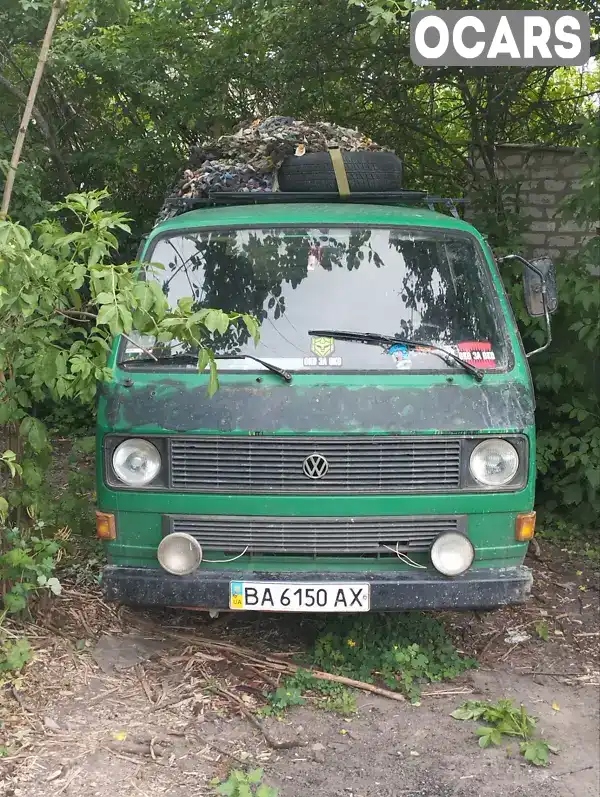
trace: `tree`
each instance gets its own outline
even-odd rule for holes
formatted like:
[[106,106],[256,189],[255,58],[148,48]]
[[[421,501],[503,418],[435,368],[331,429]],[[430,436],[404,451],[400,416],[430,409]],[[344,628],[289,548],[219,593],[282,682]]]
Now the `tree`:
[[[243,323],[255,337],[258,325],[251,316],[209,308],[193,309],[193,298],[182,297],[172,310],[154,273],[146,269],[146,280],[139,280],[140,263],[113,264],[118,231],[129,232],[126,216],[104,209],[108,194],[101,191],[71,195],[54,210],[75,220],[76,231],[67,232],[57,217],[45,219],[32,231],[12,221],[0,220],[0,428],[10,445],[2,457],[2,464],[9,472],[0,501],[0,577],[7,609],[22,608],[22,578],[14,579],[14,568],[23,567],[47,578],[48,573],[36,571],[30,544],[24,554],[22,540],[28,539],[25,509],[32,517],[36,514],[52,448],[43,422],[32,413],[33,404],[49,396],[56,402],[75,398],[91,404],[98,384],[112,376],[107,364],[113,336],[120,334],[127,336],[134,330],[153,335],[162,342],[178,339],[198,352],[199,369],[210,368],[209,395],[217,389],[217,373],[210,345],[214,332],[225,333],[231,324]],[[39,584],[34,580],[31,590]]]

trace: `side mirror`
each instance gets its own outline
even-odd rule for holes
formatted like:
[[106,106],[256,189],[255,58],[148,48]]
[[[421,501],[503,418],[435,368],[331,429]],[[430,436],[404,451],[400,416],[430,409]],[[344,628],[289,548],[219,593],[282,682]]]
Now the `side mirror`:
[[552,341],[550,315],[556,310],[558,305],[555,272],[554,266],[550,258],[540,258],[529,262],[519,254],[512,254],[504,257],[499,261],[518,260],[523,265],[524,291],[525,303],[530,316],[544,316],[546,331],[546,340],[541,346],[534,350],[526,353],[527,358],[546,350]]
[[[529,315],[534,317],[555,313],[558,303],[555,269],[553,262],[548,256],[530,261],[523,261],[523,273],[524,295],[525,302]],[[544,309],[544,295],[546,307]]]

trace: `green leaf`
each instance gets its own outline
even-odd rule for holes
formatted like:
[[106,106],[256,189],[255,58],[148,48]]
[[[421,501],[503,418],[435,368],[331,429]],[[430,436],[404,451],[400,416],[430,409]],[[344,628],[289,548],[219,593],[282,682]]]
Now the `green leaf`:
[[549,638],[549,634],[547,622],[542,620],[536,623],[534,627],[537,634],[542,640],[547,642]]
[[193,306],[194,301],[192,297],[184,297],[179,299],[177,305],[182,314],[187,315],[191,313]]
[[466,701],[463,705],[450,714],[452,717],[458,720],[477,720],[484,716],[487,706],[479,701]]
[[550,748],[547,742],[543,740],[530,740],[522,743],[520,747],[521,753],[527,761],[536,766],[547,766],[549,762],[549,758]]
[[32,659],[33,654],[30,644],[27,639],[18,639],[15,641],[5,641],[0,644],[0,671],[11,672],[16,672],[22,669],[25,664]]
[[237,789],[237,784],[230,778],[226,782],[217,787],[217,793],[221,795],[225,795],[227,797],[235,797]]
[[44,477],[43,471],[31,460],[27,460],[23,463],[22,470],[22,475],[24,483],[33,490],[35,490],[40,487],[43,481]]
[[218,371],[216,363],[212,355],[209,360],[210,366],[210,374],[209,383],[207,391],[208,396],[211,397],[215,394],[219,386]]
[[567,505],[577,504],[581,503],[583,496],[583,489],[581,484],[577,483],[572,483],[565,488],[563,492],[563,500]]
[[122,326],[124,332],[128,333],[132,330],[133,322],[132,314],[128,308],[121,304],[118,304],[118,311]]
[[21,423],[20,428],[20,433],[22,437],[26,438],[29,444],[34,451],[39,453],[45,449],[48,444],[46,430],[44,424],[37,419],[30,416],[26,416]]
[[247,314],[243,314],[242,318],[256,346],[258,344],[260,337],[260,329],[259,324],[256,318]]
[[117,316],[117,308],[115,304],[104,304],[101,308],[96,319],[96,326],[109,325]]
[[475,734],[479,736],[479,747],[485,748],[491,745],[500,745],[502,742],[502,735],[499,730],[493,727],[482,727],[475,729]]
[[256,791],[256,797],[278,797],[278,791],[276,788],[269,786],[265,784],[261,784]]
[[91,246],[88,258],[88,267],[95,266],[99,261],[105,254],[107,249],[106,245],[100,242],[96,242]]
[[100,292],[95,298],[95,303],[101,305],[107,304],[114,303],[114,294],[107,292]]
[[229,317],[227,314],[220,310],[211,309],[207,314],[203,322],[206,328],[211,332],[219,331],[222,335],[226,332],[229,326]]
[[4,595],[3,601],[5,609],[9,614],[13,613],[17,613],[25,609],[27,605],[26,599],[23,594],[18,594],[12,591],[10,591]]
[[0,496],[0,520],[5,521],[7,517],[9,510],[9,505],[7,501],[4,497]]
[[257,768],[248,772],[247,777],[248,782],[254,784],[260,783],[262,779],[264,772],[263,768]]
[[198,371],[204,371],[211,361],[211,354],[209,350],[205,349],[201,349],[199,353],[198,366]]

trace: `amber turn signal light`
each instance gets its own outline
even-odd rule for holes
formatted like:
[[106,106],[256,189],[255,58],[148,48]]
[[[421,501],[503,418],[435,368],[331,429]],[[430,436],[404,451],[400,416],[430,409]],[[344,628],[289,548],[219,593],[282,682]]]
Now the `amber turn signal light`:
[[536,511],[525,513],[521,513],[517,515],[515,527],[515,539],[520,542],[525,542],[529,541],[533,538],[535,531]]
[[116,526],[114,514],[103,513],[96,510],[96,518],[97,538],[104,540],[116,540]]

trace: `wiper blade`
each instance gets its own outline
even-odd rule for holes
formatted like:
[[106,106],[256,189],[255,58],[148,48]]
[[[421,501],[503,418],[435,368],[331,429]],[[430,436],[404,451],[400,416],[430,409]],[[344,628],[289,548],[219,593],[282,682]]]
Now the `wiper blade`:
[[[134,365],[138,363],[152,363],[161,365],[175,362],[198,365],[198,355],[191,353],[175,353],[169,356],[161,356],[143,357],[132,359],[121,360],[116,363],[119,367]],[[215,354],[215,359],[250,359],[260,364],[271,372],[280,376],[288,383],[292,383],[292,374],[289,372],[267,361],[250,354]]]
[[215,359],[228,359],[232,360],[237,359],[250,359],[260,364],[271,372],[280,376],[288,383],[292,383],[292,374],[284,369],[267,361],[250,354],[234,354],[230,355],[224,354],[215,354]]
[[116,362],[119,367],[140,363],[146,363],[167,364],[171,362],[182,362],[192,364],[198,364],[198,355],[187,353],[175,353],[171,355],[137,357],[129,359],[122,359]]
[[484,376],[483,371],[464,361],[460,357],[433,343],[412,340],[404,338],[398,335],[388,336],[370,332],[356,332],[336,330],[308,330],[310,336],[327,337],[343,341],[358,342],[371,345],[390,345],[400,344],[412,348],[423,347],[440,357],[457,363],[474,377],[477,382],[481,382]]

